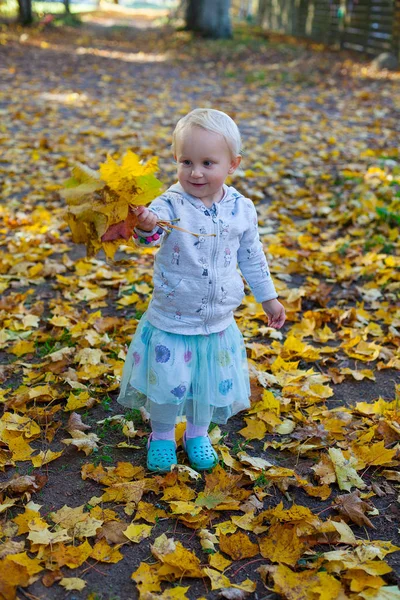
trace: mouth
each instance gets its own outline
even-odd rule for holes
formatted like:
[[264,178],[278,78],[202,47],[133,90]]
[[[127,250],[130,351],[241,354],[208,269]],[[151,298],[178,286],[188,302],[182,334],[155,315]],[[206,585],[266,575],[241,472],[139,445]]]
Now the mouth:
[[201,187],[207,184],[203,183],[197,183],[189,182],[190,185],[197,187]]

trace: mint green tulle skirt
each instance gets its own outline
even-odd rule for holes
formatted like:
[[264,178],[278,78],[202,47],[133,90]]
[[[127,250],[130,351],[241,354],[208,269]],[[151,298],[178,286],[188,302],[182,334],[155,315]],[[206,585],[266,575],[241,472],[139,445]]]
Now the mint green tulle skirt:
[[169,423],[173,411],[178,416],[190,416],[190,420],[195,424],[201,424],[208,420],[223,424],[233,415],[250,407],[250,387],[246,352],[243,337],[235,321],[224,331],[207,335],[184,335],[165,332],[150,324],[145,313],[139,323],[129,348],[123,371],[118,401],[121,405],[131,408],[144,408],[151,414],[157,407],[157,421]]

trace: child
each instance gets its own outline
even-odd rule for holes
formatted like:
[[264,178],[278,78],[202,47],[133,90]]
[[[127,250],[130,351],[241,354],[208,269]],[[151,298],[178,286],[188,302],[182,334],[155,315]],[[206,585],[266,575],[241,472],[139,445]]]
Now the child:
[[[152,432],[148,444],[147,466],[150,471],[165,472],[176,462],[175,425],[178,416],[185,413],[187,419],[184,446],[192,467],[198,470],[212,468],[218,461],[207,434],[210,422],[225,423],[230,416],[249,407],[250,387],[244,341],[232,314],[241,303],[244,293],[243,281],[237,270],[238,264],[257,301],[261,302],[271,327],[281,328],[285,320],[285,312],[277,297],[257,230],[257,213],[252,202],[224,183],[227,176],[233,174],[241,162],[241,140],[239,131],[233,120],[223,112],[210,109],[196,109],[181,119],[175,128],[172,147],[177,164],[178,182],[151,203],[150,208],[140,207],[135,211],[133,238],[142,246],[161,245],[154,262],[154,291],[147,311],[142,317],[129,349],[123,373],[118,402],[131,408],[145,406],[150,414]],[[110,227],[103,237],[104,241],[132,235],[132,230],[121,234],[121,223]],[[156,224],[158,220],[177,220],[175,224],[186,231],[174,229],[168,234]],[[187,232],[198,233],[196,237]]]

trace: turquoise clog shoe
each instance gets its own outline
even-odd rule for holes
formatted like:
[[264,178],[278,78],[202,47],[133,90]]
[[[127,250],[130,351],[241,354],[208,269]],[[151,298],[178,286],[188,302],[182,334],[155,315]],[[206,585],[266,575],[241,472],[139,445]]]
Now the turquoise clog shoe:
[[176,445],[174,441],[168,440],[152,440],[151,435],[148,442],[147,463],[147,467],[150,471],[162,473],[169,472],[172,465],[177,464]]
[[184,435],[183,444],[191,465],[196,470],[205,470],[213,468],[218,462],[218,456],[212,446],[208,436],[203,436],[187,439]]

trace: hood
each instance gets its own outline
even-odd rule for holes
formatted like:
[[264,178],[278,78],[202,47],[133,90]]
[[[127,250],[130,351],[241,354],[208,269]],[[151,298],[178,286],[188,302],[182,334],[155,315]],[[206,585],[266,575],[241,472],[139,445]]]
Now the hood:
[[[187,199],[190,203],[196,207],[204,210],[205,206],[203,202],[198,198],[191,195],[184,191],[184,190],[179,182],[174,184],[167,189],[165,193],[177,193],[181,195]],[[224,184],[223,186],[224,194],[222,198],[219,203],[214,203],[217,208],[219,204],[225,203],[236,200],[240,195],[235,188],[228,186]]]

